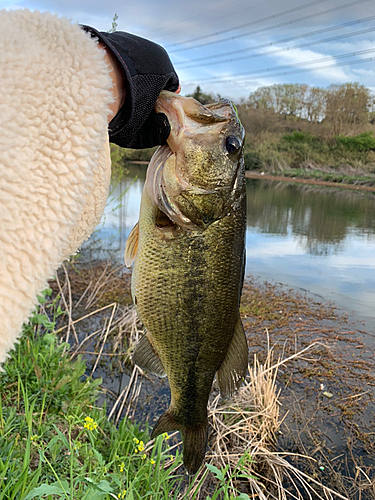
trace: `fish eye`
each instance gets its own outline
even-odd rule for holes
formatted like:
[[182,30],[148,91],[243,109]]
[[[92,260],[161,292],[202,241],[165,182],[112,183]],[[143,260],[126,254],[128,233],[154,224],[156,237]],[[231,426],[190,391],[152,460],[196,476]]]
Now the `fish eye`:
[[239,139],[235,136],[228,136],[226,140],[226,148],[229,154],[234,155],[232,154],[236,154],[240,151],[241,147],[241,143]]

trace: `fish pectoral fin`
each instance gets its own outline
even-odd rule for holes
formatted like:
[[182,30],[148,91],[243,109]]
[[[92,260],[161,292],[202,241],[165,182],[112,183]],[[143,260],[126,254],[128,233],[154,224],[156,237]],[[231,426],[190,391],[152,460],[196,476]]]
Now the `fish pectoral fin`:
[[236,324],[233,338],[226,355],[217,373],[217,380],[221,395],[225,397],[231,396],[240,386],[246,374],[248,363],[248,348],[245,334],[241,319],[239,317]]
[[134,351],[132,355],[132,361],[138,366],[142,369],[147,372],[158,376],[162,378],[166,377],[166,373],[159,357],[156,350],[153,345],[149,333],[146,333],[140,340],[136,346]]
[[184,426],[177,422],[172,412],[171,408],[170,408],[161,415],[152,432],[151,439],[155,438],[159,435],[166,432],[171,432],[176,430],[180,431],[183,441],[183,463],[189,475],[193,475],[197,472],[203,461],[205,456],[207,443],[208,431],[208,426],[207,417],[203,422],[193,425]]
[[138,248],[139,230],[139,224],[138,222],[133,228],[130,233],[126,242],[124,257],[125,265],[126,267],[130,268],[134,261],[135,260]]

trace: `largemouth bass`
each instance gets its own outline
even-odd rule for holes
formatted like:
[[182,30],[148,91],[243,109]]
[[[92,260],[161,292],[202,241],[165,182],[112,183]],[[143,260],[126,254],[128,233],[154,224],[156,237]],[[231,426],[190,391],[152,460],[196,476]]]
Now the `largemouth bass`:
[[167,375],[171,391],[170,407],[159,419],[152,433],[152,438],[164,432],[179,430],[184,442],[183,461],[189,474],[196,473],[204,458],[207,441],[207,404],[215,373],[222,396],[227,397],[237,390],[246,373],[248,358],[247,342],[239,314],[239,305],[244,273],[246,210],[246,196],[243,154],[244,130],[231,103],[225,100],[205,107],[191,98],[186,98],[163,91],[157,103],[157,110],[166,114],[171,125],[171,133],[167,145],[159,148],[151,159],[142,196],[139,222],[132,231],[126,244],[125,263],[129,266],[135,261],[132,278],[132,296],[140,319],[147,330],[133,353],[133,361],[144,370],[162,376]]

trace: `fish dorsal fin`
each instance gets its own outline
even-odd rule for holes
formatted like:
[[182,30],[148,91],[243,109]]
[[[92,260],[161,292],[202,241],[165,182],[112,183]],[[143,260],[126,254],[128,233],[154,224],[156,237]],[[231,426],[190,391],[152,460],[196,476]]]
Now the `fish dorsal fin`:
[[162,378],[166,376],[165,370],[154,346],[153,346],[150,334],[147,332],[140,340],[136,346],[132,356],[132,361],[138,366],[142,369],[147,372],[158,376]]
[[236,324],[234,335],[226,355],[217,373],[217,380],[221,395],[225,397],[231,396],[240,386],[246,374],[248,363],[248,348],[245,334],[241,319],[239,317]]
[[134,261],[135,260],[138,248],[139,230],[139,225],[138,221],[131,231],[126,242],[124,257],[125,265],[126,267],[130,268]]

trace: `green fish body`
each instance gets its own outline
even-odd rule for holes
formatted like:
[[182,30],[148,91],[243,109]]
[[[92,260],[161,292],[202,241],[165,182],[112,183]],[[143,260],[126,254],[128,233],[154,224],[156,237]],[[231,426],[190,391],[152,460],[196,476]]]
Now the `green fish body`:
[[[139,317],[146,329],[146,333],[137,346],[133,355],[133,361],[142,368],[160,376],[167,375],[171,391],[171,406],[160,418],[153,431],[152,438],[167,431],[180,430],[184,444],[184,464],[190,474],[195,474],[204,459],[207,437],[207,405],[215,373],[222,396],[227,396],[237,390],[246,372],[248,359],[247,344],[239,313],[239,305],[244,272],[246,215],[245,181],[242,151],[244,133],[229,102],[219,103],[210,108],[205,108],[195,101],[183,102],[178,117],[174,118],[171,102],[181,106],[181,97],[167,94],[159,100],[172,125],[172,147],[164,146],[158,150],[150,164],[142,198],[139,222],[128,239],[126,251],[126,264],[135,259],[132,280],[132,295]],[[181,119],[186,119],[186,113],[193,114],[194,128],[185,123],[181,134]]]

